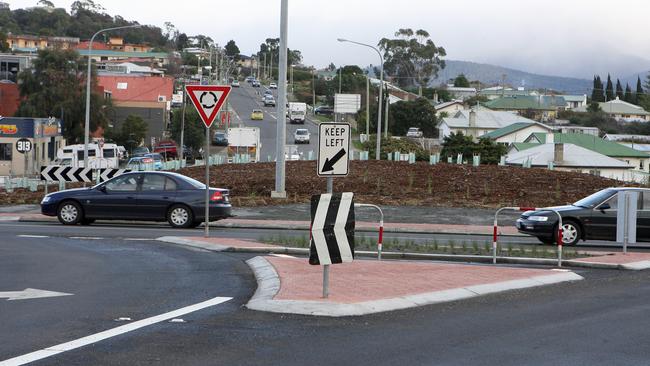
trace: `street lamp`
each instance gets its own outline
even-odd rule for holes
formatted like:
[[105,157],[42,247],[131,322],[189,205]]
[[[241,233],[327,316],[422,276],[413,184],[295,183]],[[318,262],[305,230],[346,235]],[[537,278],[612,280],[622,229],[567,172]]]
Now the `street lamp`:
[[89,140],[90,106],[90,99],[91,77],[91,69],[92,45],[95,37],[100,33],[115,30],[131,28],[138,28],[144,25],[128,25],[130,26],[125,26],[108,28],[102,29],[98,31],[91,37],[88,48],[88,63],[87,74],[86,97],[85,122],[84,139],[84,168],[88,168],[88,146]]
[[[377,128],[377,132],[376,141],[377,139],[376,148],[376,160],[381,160],[380,150],[381,142],[380,144],[381,132],[381,120],[382,110],[383,88],[383,57],[380,52],[377,48],[371,45],[341,38],[338,38],[337,41],[342,42],[347,42],[371,48],[376,51],[380,58],[380,85],[379,92],[378,109]],[[369,123],[369,121],[366,122]]]

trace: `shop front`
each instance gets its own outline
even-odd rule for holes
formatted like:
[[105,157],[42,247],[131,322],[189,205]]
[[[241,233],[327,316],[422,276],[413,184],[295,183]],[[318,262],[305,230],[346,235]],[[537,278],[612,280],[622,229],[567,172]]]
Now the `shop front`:
[[[40,170],[40,166],[50,164],[56,157],[57,150],[65,145],[61,132],[61,120],[53,118],[33,118],[11,117],[0,117],[0,176],[36,176]],[[22,139],[31,141],[30,152],[20,152],[25,145],[17,142]]]

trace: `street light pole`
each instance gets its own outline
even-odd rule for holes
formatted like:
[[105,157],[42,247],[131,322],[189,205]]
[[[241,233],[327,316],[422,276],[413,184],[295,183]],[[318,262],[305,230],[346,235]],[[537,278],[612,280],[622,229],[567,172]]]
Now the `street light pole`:
[[375,47],[371,45],[349,40],[340,38],[336,39],[340,42],[347,42],[371,48],[376,51],[380,58],[380,81],[379,92],[378,109],[377,128],[377,132],[376,141],[377,139],[376,148],[376,152],[375,156],[376,160],[381,160],[380,150],[381,142],[380,143],[381,135],[381,128],[382,110],[383,88],[383,67],[384,63],[383,58],[380,51]]
[[103,32],[122,29],[143,27],[140,25],[131,25],[129,26],[125,26],[108,28],[102,29],[93,34],[89,43],[88,50],[88,59],[86,91],[85,121],[84,132],[84,168],[88,168],[88,149],[90,129],[89,125],[90,123],[90,97],[91,79],[92,49],[92,45],[94,40],[96,36]]
[[287,80],[287,48],[288,26],[288,0],[281,0],[281,9],[279,63],[279,73],[277,82],[278,88],[277,119],[276,146],[275,189],[270,195],[275,198],[286,198],[285,181],[285,158],[284,151],[286,140],[286,114]]

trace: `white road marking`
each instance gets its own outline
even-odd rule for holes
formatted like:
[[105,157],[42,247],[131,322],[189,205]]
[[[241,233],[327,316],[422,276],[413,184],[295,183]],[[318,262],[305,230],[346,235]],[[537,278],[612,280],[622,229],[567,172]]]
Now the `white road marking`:
[[69,237],[69,239],[86,240],[102,240],[105,238],[99,237]]
[[82,347],[110,338],[148,326],[171,319],[209,307],[223,303],[232,299],[232,297],[216,297],[209,300],[175,310],[166,313],[141,320],[104,331],[75,340],[42,349],[34,352],[19,356],[0,362],[0,366],[17,366],[22,365],[49,357],[68,351]]
[[155,241],[155,239],[147,238],[124,238],[121,240],[130,241]]
[[50,236],[40,235],[17,235],[18,237],[29,238],[47,238]]
[[51,291],[29,288],[27,288],[21,291],[16,291],[0,292],[0,298],[7,298],[8,301],[17,300],[22,300],[40,298],[54,297],[63,296],[69,296],[74,294],[59,292]]
[[289,255],[283,254],[278,254],[272,253],[269,255],[282,258],[295,258],[297,257]]

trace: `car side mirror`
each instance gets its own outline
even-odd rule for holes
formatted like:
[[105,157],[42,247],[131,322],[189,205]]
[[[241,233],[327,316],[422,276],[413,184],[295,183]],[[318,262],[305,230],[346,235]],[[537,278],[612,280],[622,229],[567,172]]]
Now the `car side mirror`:
[[600,211],[604,213],[606,209],[607,210],[612,208],[611,207],[609,203],[605,203],[600,206],[599,207]]
[[107,186],[103,185],[99,187],[98,190],[104,193],[108,192],[107,191],[106,187]]

